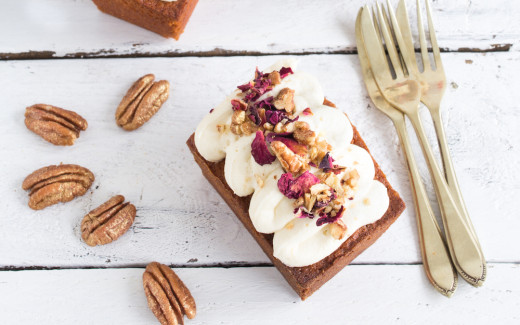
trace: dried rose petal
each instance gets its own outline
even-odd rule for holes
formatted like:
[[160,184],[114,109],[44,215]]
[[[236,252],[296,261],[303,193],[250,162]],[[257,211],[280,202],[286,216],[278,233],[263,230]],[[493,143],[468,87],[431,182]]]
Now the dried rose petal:
[[293,178],[292,174],[288,173],[284,173],[280,178],[277,183],[278,187],[282,194],[289,198],[293,199],[297,199],[302,196],[307,192],[308,192],[311,186],[320,182],[319,178],[307,171],[302,174],[296,178]]
[[333,200],[336,199],[336,195],[334,190],[332,188],[332,192],[331,195],[327,200],[321,201],[316,201],[316,204],[315,202],[314,207],[316,207],[318,209],[325,207]]
[[298,217],[299,218],[307,218],[312,219],[316,216],[313,214],[309,213],[301,208],[301,207],[294,209],[294,214],[300,213]]
[[248,117],[257,125],[261,125],[262,123],[262,119],[261,119],[257,108],[253,105],[254,106],[249,106],[249,110],[251,114]]
[[312,110],[309,107],[305,108],[302,112],[302,113],[304,116],[308,116],[313,115],[313,114]]
[[333,164],[334,160],[330,154],[330,152],[327,152],[325,156],[323,158],[318,167],[318,168],[323,169],[331,169],[335,166]]
[[254,159],[259,165],[263,165],[270,164],[276,159],[276,156],[272,155],[269,150],[266,143],[263,133],[261,131],[257,131],[254,139],[251,145],[251,153]]
[[334,174],[338,174],[345,170],[347,168],[336,164],[333,164],[334,160],[331,156],[329,151],[327,153],[322,160],[319,165],[318,168],[322,169],[326,172],[333,172]]
[[286,117],[286,114],[282,111],[273,111],[269,110],[265,112],[266,120],[266,122],[268,122],[272,124],[273,125],[275,125],[281,121]]
[[245,111],[247,109],[247,105],[242,101],[237,99],[232,99],[231,101],[232,109],[235,111],[241,110]]
[[281,79],[282,79],[289,75],[289,74],[293,74],[292,68],[288,67],[282,67],[279,72],[280,74]]
[[253,87],[253,86],[252,82],[249,82],[243,85],[237,86],[237,88],[241,90],[243,92],[245,92]]
[[341,206],[340,210],[337,212],[336,216],[332,216],[329,214],[320,214],[320,218],[316,221],[316,225],[319,226],[320,226],[326,223],[333,223],[337,221],[337,220],[341,218],[344,212],[344,206]]
[[286,133],[271,133],[267,134],[266,140],[269,144],[275,141],[279,141],[283,143],[292,151],[297,154],[301,156],[304,156],[307,152],[307,146],[301,144],[294,139],[292,133],[284,132]]

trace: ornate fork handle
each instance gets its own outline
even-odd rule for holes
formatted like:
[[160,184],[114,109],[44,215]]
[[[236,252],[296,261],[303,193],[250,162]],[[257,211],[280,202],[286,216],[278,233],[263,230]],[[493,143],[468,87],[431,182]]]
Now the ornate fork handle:
[[458,271],[465,280],[475,285],[479,285],[484,281],[486,269],[482,263],[483,258],[479,243],[473,233],[459,209],[452,196],[449,188],[436,162],[430,145],[428,141],[417,110],[414,112],[408,112],[407,114],[416,132],[430,172],[436,193],[440,203],[441,213],[449,249],[455,266]]
[[430,203],[420,176],[414,156],[411,147],[406,129],[404,114],[401,119],[392,118],[405,155],[413,192],[417,218],[420,247],[427,276],[438,291],[450,298],[457,286],[457,277],[452,265],[446,246],[440,234],[440,230],[434,216]]

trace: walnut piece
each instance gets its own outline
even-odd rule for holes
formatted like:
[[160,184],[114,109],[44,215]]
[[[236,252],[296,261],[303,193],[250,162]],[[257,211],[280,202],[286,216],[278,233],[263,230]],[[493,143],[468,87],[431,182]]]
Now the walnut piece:
[[125,198],[121,195],[117,195],[95,209],[89,212],[83,219],[81,225],[82,237],[85,242],[90,246],[102,245],[107,244],[117,239],[127,231],[135,220],[136,212],[136,207],[128,202],[124,203]]
[[81,131],[87,130],[88,124],[85,119],[75,112],[50,105],[42,104],[36,104],[26,108],[25,117],[25,124],[28,129],[39,135],[45,140],[55,145],[73,145],[75,141],[79,136]]
[[115,115],[116,123],[124,129],[128,131],[134,130],[140,127],[150,119],[158,111],[169,96],[169,82],[165,80],[154,82],[155,78],[154,74],[148,74],[137,80],[126,93],[118,107]]
[[272,86],[275,86],[281,83],[281,77],[279,72],[277,71],[271,71],[273,72],[269,73],[268,78],[270,81]]
[[306,122],[300,121],[296,121],[294,124],[294,138],[300,143],[306,145],[312,145],[315,143],[316,137],[315,132],[311,130],[309,124]]
[[330,225],[330,232],[333,238],[339,240],[343,239],[344,235],[346,234],[347,228],[346,226],[340,218],[339,220],[338,220]]
[[233,112],[231,120],[230,129],[233,134],[238,135],[248,135],[252,134],[256,132],[258,128],[250,119],[246,118],[246,113],[242,110],[238,110]]
[[189,319],[193,319],[196,315],[196,306],[195,301],[189,290],[175,272],[165,265],[156,262],[152,262],[147,266],[143,276],[143,285],[149,307],[162,325],[172,325],[183,324],[183,318],[185,314]]
[[23,182],[22,187],[25,190],[30,190],[28,206],[35,210],[39,210],[51,205],[61,202],[68,202],[77,197],[85,194],[92,184],[95,178],[91,171],[86,168],[77,165],[69,164],[63,164],[59,165],[53,165],[41,168],[28,175]]
[[285,144],[280,141],[274,141],[271,143],[271,147],[282,166],[285,170],[293,174],[299,174],[309,169],[309,165],[304,158],[298,155],[288,148]]
[[283,88],[274,99],[273,104],[277,110],[284,110],[288,113],[290,114],[294,111],[295,107],[294,100],[294,95],[295,91],[289,88]]

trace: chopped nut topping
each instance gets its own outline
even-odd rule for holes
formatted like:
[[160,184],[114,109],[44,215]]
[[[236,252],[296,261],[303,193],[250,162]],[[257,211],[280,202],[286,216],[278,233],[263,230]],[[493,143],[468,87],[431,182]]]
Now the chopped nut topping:
[[237,135],[243,135],[241,134],[248,135],[253,134],[259,128],[251,121],[246,119],[246,112],[241,110],[236,110],[238,111],[234,111],[231,119],[231,123],[230,128],[231,132]]
[[268,78],[271,82],[271,85],[274,86],[275,86],[281,83],[281,79],[280,74],[278,71],[271,71],[273,72],[269,73]]
[[254,133],[258,130],[258,127],[251,121],[246,121],[240,125],[240,129],[244,135],[250,135]]
[[239,124],[231,124],[230,129],[233,134],[237,135],[241,135],[242,133],[242,131]]
[[269,131],[273,130],[274,126],[270,123],[267,122],[263,124],[263,126],[265,130],[269,130]]
[[277,133],[282,133],[283,131],[283,124],[284,123],[280,122],[276,124],[274,128],[274,132]]
[[240,111],[235,111],[233,112],[231,122],[232,120],[232,124],[240,124],[244,122],[245,120],[245,111],[239,110]]
[[301,121],[296,121],[294,124],[294,138],[300,143],[306,145],[313,145],[315,141],[316,137],[315,132],[311,130],[309,124],[305,122]]
[[347,228],[346,226],[340,218],[339,220],[338,220],[330,225],[330,232],[333,238],[339,240],[343,239],[344,235],[346,234]]
[[295,108],[294,101],[294,90],[293,90],[289,88],[283,88],[276,97],[273,102],[273,104],[278,110],[282,110],[284,109],[287,113],[291,113],[293,112]]
[[229,130],[229,125],[225,124],[218,124],[217,127],[217,131],[222,134],[223,133],[227,132],[228,128]]
[[345,180],[346,185],[353,189],[357,186],[360,176],[357,170],[356,169],[352,169],[349,171],[347,171],[343,177],[344,182]]
[[293,202],[293,207],[297,208],[303,205],[304,203],[304,199],[305,198],[301,197],[297,199]]
[[264,184],[264,182],[262,178],[257,174],[254,175],[258,186],[260,187],[258,188],[263,188]]
[[330,196],[330,188],[328,185],[321,183],[319,183],[314,185],[310,188],[310,192],[312,195],[325,194],[329,196]]
[[317,165],[319,165],[321,161],[326,154],[332,149],[330,145],[326,142],[326,140],[320,137],[317,137],[313,146],[312,145],[309,152],[310,154],[310,159]]
[[293,122],[285,123],[284,122],[280,122],[276,124],[273,131],[276,133],[290,133],[294,132],[294,129],[295,127]]
[[316,195],[313,195],[309,193],[305,193],[304,198],[304,204],[305,208],[309,211],[311,211],[317,199]]
[[296,154],[291,150],[283,143],[280,141],[274,141],[270,144],[272,149],[285,170],[293,174],[299,174],[309,169],[309,166],[304,158]]

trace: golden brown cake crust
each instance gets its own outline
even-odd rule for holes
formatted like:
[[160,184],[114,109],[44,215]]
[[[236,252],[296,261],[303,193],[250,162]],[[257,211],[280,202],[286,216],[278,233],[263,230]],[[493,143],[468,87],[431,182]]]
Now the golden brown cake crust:
[[159,0],[93,0],[100,11],[111,15],[152,31],[166,37],[178,39],[182,33],[198,1],[199,0],[179,0],[171,2],[167,2]]
[[[273,256],[273,234],[265,234],[257,232],[252,223],[248,213],[251,196],[241,197],[234,194],[225,181],[224,172],[225,159],[218,162],[209,162],[202,157],[195,146],[193,133],[188,140],[187,144],[195,159],[207,179],[222,197],[258,243],[269,258],[297,293],[303,301],[318,289],[379,238],[398,217],[405,208],[404,202],[388,182],[385,175],[373,158],[376,172],[374,178],[384,184],[387,188],[389,199],[389,206],[387,211],[378,221],[360,228],[351,236],[332,254],[318,262],[304,267],[289,267]],[[370,153],[366,145],[355,127],[353,125],[353,138],[352,143],[365,149]]]

